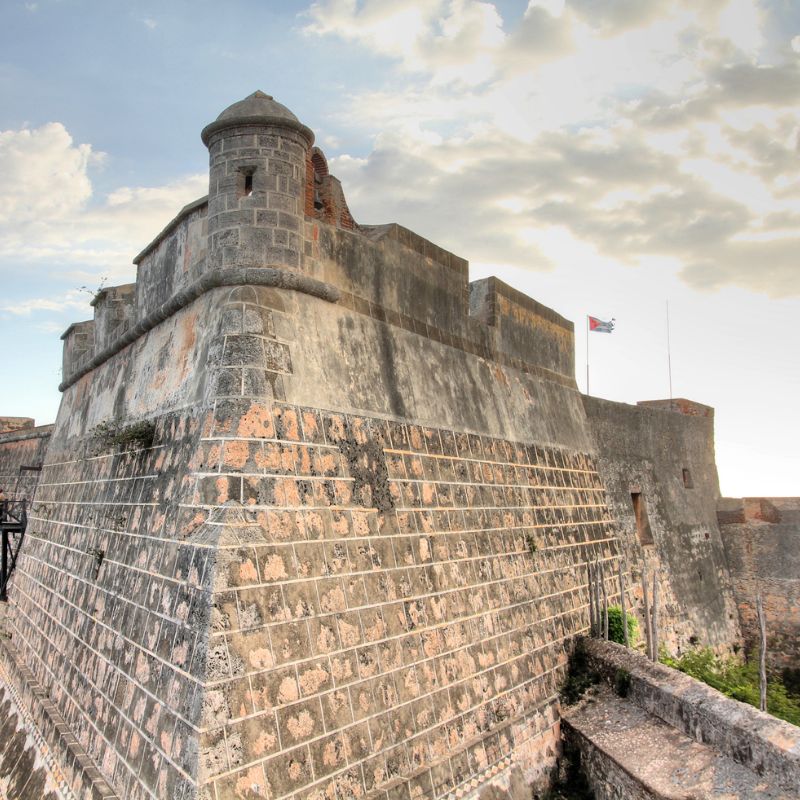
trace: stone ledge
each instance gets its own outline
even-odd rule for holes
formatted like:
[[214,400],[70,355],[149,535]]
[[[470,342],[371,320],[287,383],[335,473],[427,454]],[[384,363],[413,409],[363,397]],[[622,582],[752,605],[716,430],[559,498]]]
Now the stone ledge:
[[36,428],[0,434],[0,444],[9,443],[19,441],[46,438],[52,434],[54,427],[54,423],[49,425],[37,426]]
[[586,638],[585,643],[590,666],[598,672],[606,682],[613,686],[617,670],[624,670],[631,675],[629,700],[698,742],[710,744],[725,755],[744,765],[760,776],[768,776],[773,783],[789,791],[796,791],[800,783],[800,728],[725,696],[707,685],[671,668],[651,662],[642,655],[615,643]]

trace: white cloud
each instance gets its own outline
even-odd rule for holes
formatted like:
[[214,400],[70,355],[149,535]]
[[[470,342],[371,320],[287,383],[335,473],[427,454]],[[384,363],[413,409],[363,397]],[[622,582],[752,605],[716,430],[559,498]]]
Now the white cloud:
[[[61,123],[49,123],[35,130],[0,131],[0,172],[5,178],[0,184],[0,261],[9,264],[28,264],[32,268],[49,269],[71,265],[93,276],[102,270],[113,277],[130,279],[133,270],[131,260],[184,205],[207,192],[207,175],[192,175],[157,187],[120,187],[101,199],[93,197],[90,169],[104,158],[87,144],[76,144]],[[23,309],[51,308],[61,300],[45,300],[43,305],[18,306]]]
[[34,130],[25,129],[16,131],[10,130],[0,132],[0,172],[3,176],[0,186],[0,224],[22,224],[48,218],[64,218],[82,206],[91,196],[91,184],[87,172],[89,165],[100,160],[103,154],[94,153],[89,145],[74,145],[71,137],[61,123],[49,123]]
[[147,17],[142,20],[144,25],[151,30],[155,29],[158,25],[157,21],[151,18]]
[[[0,310],[17,316],[30,316],[33,312],[42,311],[54,311],[61,312],[69,310],[78,311],[91,317],[89,303],[90,298],[89,294],[79,289],[74,289],[61,294],[51,295],[47,297],[33,298],[17,303],[0,306]],[[56,323],[50,323],[56,325],[62,329],[64,327]]]
[[494,53],[504,44],[505,35],[502,29],[502,18],[493,4],[476,0],[423,0],[413,3],[402,0],[367,0],[358,6],[354,0],[324,0],[312,5],[307,14],[310,21],[304,30],[309,34],[334,35],[363,46],[377,54],[398,60],[405,70],[431,73],[436,83],[452,83],[479,84],[489,79],[495,71]]
[[749,55],[755,54],[762,45],[764,40],[762,31],[763,15],[758,3],[753,0],[731,0],[719,15],[718,26],[720,34],[729,40],[737,47]]
[[[479,263],[545,269],[579,253],[630,264],[671,264],[692,287],[715,288],[730,283],[773,295],[800,294],[800,272],[795,267],[800,170],[797,157],[800,138],[800,63],[760,58],[766,29],[764,12],[752,0],[713,0],[700,6],[688,0],[590,2],[538,0],[510,27],[486,3],[356,3],[331,0],[314,4],[309,32],[353,40],[417,73],[406,81],[395,75],[389,88],[354,97],[341,116],[375,132],[373,151],[364,159],[332,158],[331,167],[343,181],[353,212],[369,223],[397,219]],[[487,82],[452,83],[447,47],[439,58],[427,46],[445,31],[455,7],[473,10],[475,31],[460,42],[459,58],[467,65],[488,57]],[[402,8],[410,23],[391,41],[375,33]],[[470,30],[466,15],[457,30]]]

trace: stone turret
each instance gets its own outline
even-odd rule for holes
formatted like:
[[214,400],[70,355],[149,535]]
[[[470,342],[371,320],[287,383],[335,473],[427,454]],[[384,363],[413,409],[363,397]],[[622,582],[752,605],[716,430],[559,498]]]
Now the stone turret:
[[209,267],[269,267],[296,270],[301,269],[302,249],[302,228],[305,198],[306,164],[314,136],[311,130],[300,122],[291,111],[260,90],[225,109],[216,120],[204,128],[201,135],[210,152],[210,174],[208,208]]

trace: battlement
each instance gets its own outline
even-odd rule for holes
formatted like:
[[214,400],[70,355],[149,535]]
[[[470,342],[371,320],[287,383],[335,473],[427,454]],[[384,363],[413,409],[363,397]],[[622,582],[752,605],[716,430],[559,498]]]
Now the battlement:
[[[136,283],[104,288],[93,301],[95,320],[72,325],[64,335],[63,390],[169,317],[213,288],[248,284],[288,288],[338,303],[355,312],[486,359],[574,387],[574,333],[572,323],[494,277],[469,284],[469,262],[396,223],[359,226],[352,217],[339,181],[330,174],[324,152],[307,144],[314,138],[286,109],[258,93],[246,102],[247,116],[236,122],[242,109],[226,112],[203,133],[211,156],[209,195],[185,206],[134,259],[137,269]],[[282,138],[281,125],[289,119],[288,134]]]

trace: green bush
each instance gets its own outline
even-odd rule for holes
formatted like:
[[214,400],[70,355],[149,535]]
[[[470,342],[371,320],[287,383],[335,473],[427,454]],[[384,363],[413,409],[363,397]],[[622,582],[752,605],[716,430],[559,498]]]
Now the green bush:
[[[608,608],[609,639],[620,644],[625,644],[622,617],[622,608],[618,605],[613,605]],[[626,611],[626,615],[628,629],[629,645],[634,646],[638,638],[638,620],[631,614]]]
[[[758,708],[760,703],[760,692],[758,659],[754,656],[749,663],[744,663],[735,657],[720,658],[709,648],[690,651],[678,659],[667,656],[660,657],[662,662],[708,684],[727,696]],[[780,678],[775,677],[768,679],[767,692],[767,712],[800,727],[800,699],[789,693]]]

